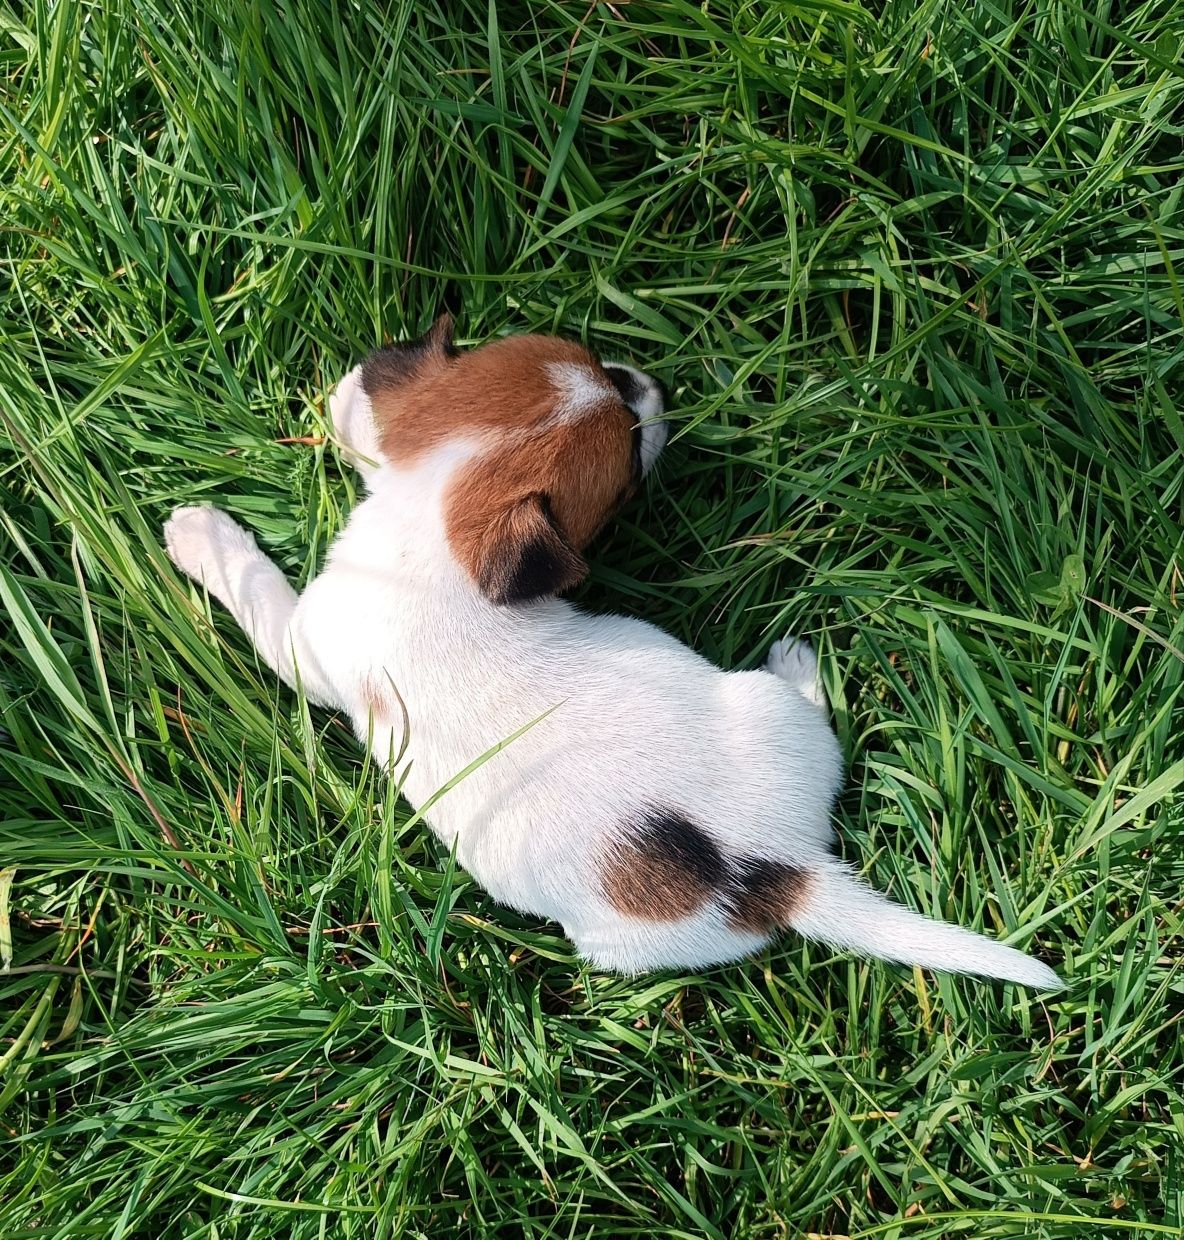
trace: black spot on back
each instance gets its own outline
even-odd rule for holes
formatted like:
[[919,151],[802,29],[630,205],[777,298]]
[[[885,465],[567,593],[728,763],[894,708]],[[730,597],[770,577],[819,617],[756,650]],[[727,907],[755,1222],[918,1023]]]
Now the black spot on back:
[[652,807],[622,827],[616,843],[601,872],[604,893],[614,908],[627,915],[647,920],[674,921],[693,914],[713,899],[718,900],[732,929],[756,935],[768,935],[787,925],[795,909],[806,896],[809,872],[787,864],[756,857],[728,858],[718,844],[700,827],[677,809]]
[[705,887],[717,888],[726,874],[726,863],[719,847],[702,829],[680,812],[670,809],[653,809],[646,812],[640,832],[645,850],[674,864]]
[[787,864],[756,858],[743,858],[732,862],[728,885],[723,902],[728,914],[728,923],[732,928],[756,934],[766,934],[786,924],[794,909],[805,896],[808,875],[806,871]]
[[676,810],[656,807],[644,810],[637,820],[624,827],[620,842],[601,872],[606,897],[619,911],[638,918],[667,921],[682,918],[700,909],[715,893],[727,875],[727,865],[721,850],[702,829]]

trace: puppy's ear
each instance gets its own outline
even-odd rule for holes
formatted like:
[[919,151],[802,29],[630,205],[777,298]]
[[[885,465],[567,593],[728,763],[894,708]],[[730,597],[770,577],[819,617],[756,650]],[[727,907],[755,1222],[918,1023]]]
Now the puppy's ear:
[[371,398],[385,391],[393,390],[418,377],[444,367],[457,355],[458,351],[453,343],[455,327],[454,317],[446,311],[437,318],[427,333],[414,340],[389,344],[371,355],[362,363],[362,381],[364,389]]
[[494,604],[505,605],[529,602],[566,590],[579,583],[588,574],[587,564],[569,544],[555,521],[547,495],[533,494],[521,500],[489,524],[483,532],[475,574],[480,589]]
[[455,318],[451,311],[446,309],[437,317],[429,331],[422,339],[423,346],[430,352],[437,352],[452,356],[457,352],[453,342],[455,333]]

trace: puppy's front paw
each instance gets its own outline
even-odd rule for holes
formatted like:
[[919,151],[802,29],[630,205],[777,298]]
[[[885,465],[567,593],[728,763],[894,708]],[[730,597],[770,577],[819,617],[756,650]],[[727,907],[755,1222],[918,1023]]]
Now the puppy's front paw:
[[773,643],[766,662],[767,669],[801,692],[808,700],[819,706],[825,704],[818,676],[817,658],[811,646],[805,641],[787,635]]
[[222,572],[229,558],[246,554],[259,554],[253,537],[223,511],[208,506],[177,507],[166,521],[163,530],[167,553],[178,569],[197,581],[215,588],[218,575]]

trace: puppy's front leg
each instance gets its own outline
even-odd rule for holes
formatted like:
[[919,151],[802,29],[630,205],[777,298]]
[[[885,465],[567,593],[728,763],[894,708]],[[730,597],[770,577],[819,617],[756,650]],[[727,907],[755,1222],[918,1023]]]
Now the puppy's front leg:
[[301,638],[299,623],[295,623],[298,596],[279,569],[260,551],[253,536],[227,514],[212,507],[178,507],[164,524],[164,538],[172,563],[204,587],[227,608],[254,643],[263,660],[290,686],[295,687],[298,679],[308,699],[323,705],[336,706],[334,695],[312,651]]
[[341,379],[329,401],[329,410],[334,438],[341,448],[344,456],[357,470],[368,488],[382,462],[377,429],[374,422],[371,402],[363,387],[360,364]]

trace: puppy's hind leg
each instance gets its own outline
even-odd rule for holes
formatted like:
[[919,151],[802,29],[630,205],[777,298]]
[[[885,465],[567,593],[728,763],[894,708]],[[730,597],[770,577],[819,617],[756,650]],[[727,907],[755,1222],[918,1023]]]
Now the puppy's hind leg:
[[787,635],[773,643],[766,661],[767,670],[798,690],[812,704],[821,708],[826,706],[826,702],[819,679],[817,658],[811,646],[805,641]]
[[260,551],[253,536],[223,511],[207,506],[176,508],[164,525],[164,535],[168,554],[178,568],[200,584],[229,610],[266,662],[289,686],[296,687],[298,680],[310,700],[325,705],[335,705],[334,695],[307,643],[302,642],[295,619],[298,596],[277,566]]

